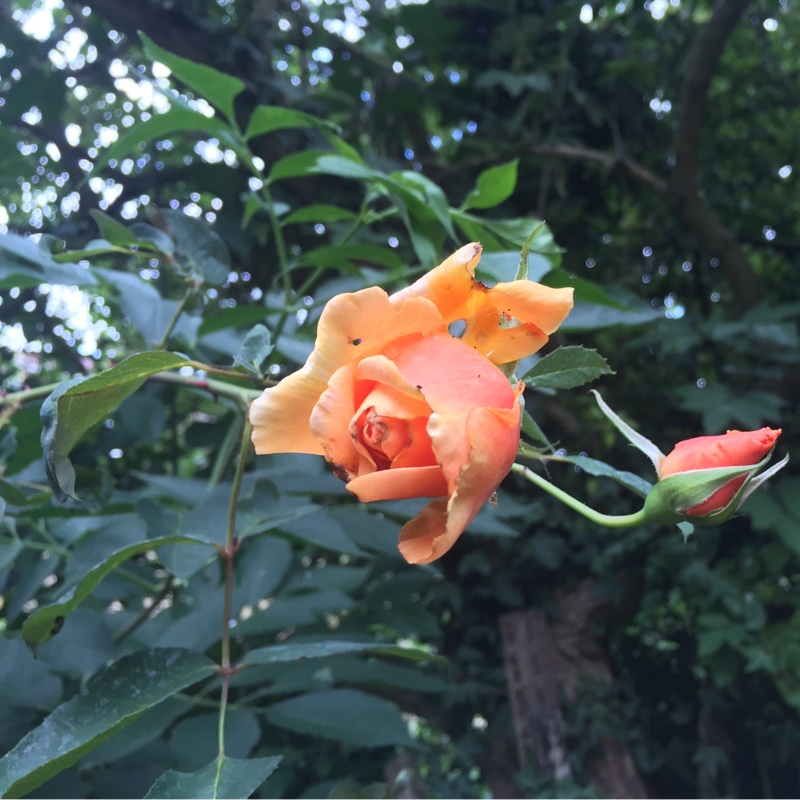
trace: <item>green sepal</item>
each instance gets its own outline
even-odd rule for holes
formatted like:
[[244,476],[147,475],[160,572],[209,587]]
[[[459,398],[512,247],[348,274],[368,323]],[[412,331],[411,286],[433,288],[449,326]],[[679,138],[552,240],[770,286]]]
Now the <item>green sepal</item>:
[[[748,486],[758,471],[767,464],[770,458],[769,453],[762,461],[754,465],[686,471],[662,478],[652,489],[645,501],[645,512],[649,521],[672,524],[682,521],[689,521],[697,525],[715,525],[726,521],[734,515],[748,494]],[[721,488],[742,475],[747,475],[746,480],[729,502],[723,507],[701,516],[687,515],[686,511],[706,501]],[[771,470],[769,474],[774,474],[775,470]]]
[[636,431],[619,417],[603,400],[599,393],[595,390],[590,391],[594,395],[598,405],[603,413],[628,440],[634,446],[650,458],[658,475],[660,472],[660,466],[665,456],[654,443]]

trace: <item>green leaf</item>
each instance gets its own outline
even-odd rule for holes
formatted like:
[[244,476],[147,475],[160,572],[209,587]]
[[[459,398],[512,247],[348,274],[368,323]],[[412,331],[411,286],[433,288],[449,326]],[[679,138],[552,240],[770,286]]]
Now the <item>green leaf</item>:
[[261,321],[265,318],[267,311],[263,306],[251,305],[239,305],[235,307],[222,309],[206,314],[198,330],[198,336],[202,337],[218,331],[235,327],[251,326]]
[[278,106],[260,105],[252,112],[244,137],[249,140],[254,137],[279,130],[297,127],[324,128],[338,131],[339,127],[333,123],[299,110]]
[[330,223],[345,220],[355,220],[359,216],[354,212],[341,207],[329,204],[313,204],[294,211],[285,217],[284,224],[301,223]]
[[190,216],[177,209],[163,209],[158,212],[166,221],[171,236],[175,242],[175,257],[179,266],[200,276],[204,281],[213,285],[221,285],[226,282],[231,268],[230,254],[222,238],[205,222]]
[[[23,549],[23,541],[20,539],[13,539],[9,540],[0,540],[0,574],[14,563],[15,559]],[[0,521],[2,521],[5,501],[0,500]]]
[[566,270],[560,268],[551,271],[540,281],[545,285],[554,288],[570,287],[574,289],[574,295],[576,302],[606,306],[623,311],[629,310],[623,299],[613,297],[606,289],[591,281],[570,275]]
[[105,167],[111,162],[136,153],[142,149],[145,144],[161,139],[177,132],[198,131],[220,137],[229,132],[228,126],[217,117],[208,117],[197,111],[177,106],[173,106],[164,113],[155,115],[143,122],[139,122],[106,149],[101,152],[95,162],[92,170],[87,177],[91,177]]
[[89,212],[98,227],[101,237],[113,245],[122,247],[138,244],[138,239],[136,235],[130,231],[127,227],[101,211],[94,209]]
[[41,438],[47,474],[55,496],[62,500],[74,496],[74,471],[67,456],[82,436],[91,428],[103,420],[129,396],[139,388],[148,376],[169,369],[173,369],[190,363],[185,357],[162,351],[135,354],[114,367],[88,379],[77,378],[60,385],[42,404],[40,415],[43,426]]
[[533,388],[566,389],[577,387],[606,374],[614,374],[603,357],[594,350],[578,346],[569,346],[559,348],[541,359],[521,379]]
[[509,198],[516,188],[519,158],[507,163],[489,168],[480,174],[475,187],[466,198],[462,207],[462,211],[472,208],[483,209],[496,207]]
[[199,771],[192,773],[185,773],[169,770],[156,780],[144,798],[249,798],[274,771],[282,759],[279,755],[265,758],[237,759],[223,757],[215,760]]
[[140,245],[144,243],[151,246],[162,254],[169,256],[173,255],[175,251],[175,242],[161,229],[147,223],[137,222],[130,227],[130,231],[137,237],[137,241]]
[[27,644],[34,648],[47,641],[59,632],[66,616],[74,610],[94,589],[107,575],[134,556],[170,544],[192,544],[209,545],[201,539],[178,535],[169,535],[162,537],[140,541],[117,550],[110,555],[102,562],[91,567],[76,585],[70,588],[53,603],[37,608],[28,618],[23,625],[22,634]]
[[518,265],[514,280],[527,280],[529,271],[529,255],[531,245],[534,239],[544,227],[545,223],[541,222],[532,232],[525,242],[520,252],[520,256]]
[[0,477],[0,498],[4,499],[8,504],[19,506],[23,506],[27,504],[27,498],[25,494],[12,483]]
[[530,438],[543,444],[552,449],[552,444],[544,432],[528,411],[523,407],[521,429],[524,434]]
[[292,642],[254,649],[245,655],[244,660],[246,664],[265,664],[314,658],[322,658],[349,652],[358,652],[368,650],[374,650],[382,646],[375,642],[354,642],[331,639],[331,640],[312,642]]
[[395,172],[382,182],[390,191],[399,187],[404,189],[403,198],[412,214],[418,214],[415,204],[408,204],[408,194],[410,193],[416,196],[419,202],[419,210],[426,214],[432,213],[442,226],[452,238],[456,238],[452,220],[450,205],[444,192],[438,185],[420,173],[412,171]]
[[344,156],[325,151],[306,150],[286,156],[275,163],[270,172],[269,177],[270,182],[286,178],[318,174],[326,174],[359,180],[369,180],[375,178],[381,174],[360,162]]
[[258,376],[262,377],[262,365],[272,351],[273,347],[269,330],[262,324],[256,324],[246,337],[239,352],[234,359],[235,363],[243,367]]
[[[646,324],[662,318],[662,313],[643,303],[632,303],[624,308],[615,307],[606,302],[599,304],[576,301],[574,306],[568,317],[558,329],[562,332],[578,332],[591,331],[619,325],[629,326]],[[575,281],[577,293],[582,293],[583,287],[581,281]]]
[[[156,288],[132,273],[96,268],[95,271],[98,276],[112,285],[118,291],[118,299],[122,312],[142,335],[148,343],[154,345],[162,340],[177,310],[178,301],[163,299]],[[172,336],[181,338],[191,345],[195,342],[201,318],[185,313],[180,316]]]
[[58,707],[37,727],[26,735],[0,762],[0,794],[5,797],[21,797],[74,763],[82,756],[126,726],[148,709],[185,688],[212,675],[217,666],[204,655],[173,648],[134,653],[124,657],[96,674],[80,692]]
[[185,715],[187,710],[185,702],[178,699],[168,699],[145,712],[118,734],[97,747],[88,755],[81,759],[79,769],[90,769],[114,762],[137,751],[143,746],[157,738],[180,717]]
[[299,733],[312,734],[348,744],[364,747],[376,747],[392,745],[414,746],[401,714],[395,706],[387,701],[356,690],[344,689],[333,689],[304,694],[275,704],[266,710],[265,715],[270,724]]
[[235,99],[245,88],[244,82],[238,78],[221,72],[213,68],[176,55],[158,46],[145,33],[139,32],[145,52],[149,58],[165,65],[186,85],[221,111],[231,124],[235,124],[234,103]]
[[[176,760],[169,765],[175,768],[187,772],[193,772],[204,767],[219,754],[219,714],[217,710],[206,713],[193,714],[182,719],[169,733],[170,749]],[[228,708],[226,715],[224,752],[228,757],[246,759],[262,738],[262,723],[253,711],[243,708]],[[213,602],[202,617],[215,607]]]
[[75,263],[58,263],[51,253],[40,247],[31,239],[13,234],[0,235],[0,289],[15,287],[34,287],[44,283],[77,286],[96,285],[96,279],[89,270]]
[[618,470],[605,463],[598,460],[583,456],[565,456],[557,459],[574,464],[586,472],[595,476],[610,477],[643,497],[647,495],[652,488],[653,484],[631,472]]

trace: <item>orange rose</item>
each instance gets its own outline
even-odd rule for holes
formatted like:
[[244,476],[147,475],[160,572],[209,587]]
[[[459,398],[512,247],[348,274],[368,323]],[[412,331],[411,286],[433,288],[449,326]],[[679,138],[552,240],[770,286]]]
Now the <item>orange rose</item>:
[[[729,431],[724,435],[698,437],[679,442],[660,464],[659,475],[660,479],[697,470],[751,466],[755,469],[772,449],[782,430],[763,429],[747,432]],[[705,516],[728,506],[742,486],[753,473],[746,473],[732,479],[702,502],[685,509],[682,513],[691,516]]]
[[[378,287],[332,297],[320,316],[315,348],[304,367],[265,392],[252,405],[253,440],[257,454],[294,452],[324,455],[353,494],[363,501],[437,497],[401,530],[399,549],[409,563],[429,563],[447,552],[507,474],[516,455],[519,440],[521,383],[514,389],[495,365],[517,360],[538,350],[571,309],[571,290],[542,287],[526,281],[487,287],[474,279],[474,270],[480,256],[480,244],[467,245],[410,287],[390,297]],[[460,340],[448,334],[448,323],[464,318],[466,332]]]

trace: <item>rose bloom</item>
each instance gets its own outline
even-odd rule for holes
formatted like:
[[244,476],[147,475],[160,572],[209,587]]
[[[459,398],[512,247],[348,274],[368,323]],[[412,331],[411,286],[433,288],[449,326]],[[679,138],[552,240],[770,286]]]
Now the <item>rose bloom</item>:
[[[448,551],[507,474],[516,456],[520,433],[522,384],[513,387],[496,365],[518,360],[539,350],[572,308],[572,289],[553,289],[528,281],[500,283],[490,288],[473,278],[482,246],[468,244],[411,286],[391,296],[377,287],[333,297],[320,316],[314,350],[303,368],[267,390],[252,404],[250,415],[257,454],[288,452],[324,455],[349,490],[362,501],[381,501],[423,497],[435,498],[400,533],[399,550],[409,563],[429,563]],[[460,319],[467,325],[460,339],[448,334],[449,324]]]
[[[772,449],[781,431],[765,428],[751,432],[729,431],[723,435],[698,437],[679,442],[660,464],[659,478],[691,471],[729,467],[757,466]],[[728,506],[751,472],[732,479],[704,501],[680,512],[690,516],[705,516]]]

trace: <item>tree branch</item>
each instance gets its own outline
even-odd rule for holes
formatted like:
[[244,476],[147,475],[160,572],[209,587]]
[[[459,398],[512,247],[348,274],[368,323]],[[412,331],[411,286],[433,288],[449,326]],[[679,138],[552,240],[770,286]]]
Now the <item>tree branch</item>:
[[558,144],[554,145],[543,145],[534,147],[532,152],[537,155],[545,157],[552,157],[570,160],[576,160],[589,161],[603,165],[608,170],[617,169],[629,176],[639,183],[649,188],[659,195],[666,197],[668,190],[667,184],[647,169],[624,156],[617,155],[590,148]]
[[675,165],[670,182],[669,203],[674,213],[702,244],[705,249],[717,257],[741,303],[746,308],[753,307],[765,298],[764,288],[748,257],[741,248],[734,234],[725,227],[713,211],[699,195],[698,186],[699,155],[703,120],[710,84],[730,35],[738,23],[750,0],[717,0],[711,17],[697,35],[685,63],[678,125],[674,142]]
[[672,184],[674,193],[679,196],[690,196],[697,193],[697,178],[703,117],[707,102],[708,91],[728,39],[751,0],[717,0],[711,17],[698,33],[685,61],[678,123],[673,148],[676,164],[672,174]]
[[742,306],[749,309],[765,299],[765,292],[760,279],[733,232],[728,229],[700,195],[698,188],[699,155],[703,120],[709,88],[727,42],[750,0],[717,0],[711,18],[699,31],[685,61],[677,130],[673,145],[676,164],[667,183],[620,153],[614,155],[593,149],[566,145],[538,146],[532,151],[538,155],[598,163],[609,169],[620,169],[665,200],[675,217],[693,234],[705,251],[718,258],[722,267]]

